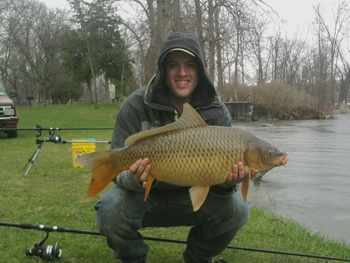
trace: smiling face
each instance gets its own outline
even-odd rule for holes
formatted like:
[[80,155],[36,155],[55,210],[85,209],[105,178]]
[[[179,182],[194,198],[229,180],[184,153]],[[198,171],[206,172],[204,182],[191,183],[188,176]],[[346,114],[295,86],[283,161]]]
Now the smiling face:
[[195,58],[188,54],[180,51],[175,51],[168,54],[165,59],[165,75],[167,87],[169,88],[169,95],[170,99],[176,108],[177,107],[179,109],[178,105],[181,105],[180,110],[182,110],[182,104],[191,101],[192,96],[193,92],[197,85],[198,81],[198,67],[195,61]]

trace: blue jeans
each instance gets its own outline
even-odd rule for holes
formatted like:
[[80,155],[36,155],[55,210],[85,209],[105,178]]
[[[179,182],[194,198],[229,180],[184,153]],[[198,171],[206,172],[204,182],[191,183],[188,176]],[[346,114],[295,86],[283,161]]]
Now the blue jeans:
[[114,256],[123,262],[128,263],[132,263],[146,260],[147,254],[149,249],[138,230],[145,227],[193,226],[190,231],[187,241],[187,247],[185,253],[187,258],[186,262],[196,263],[203,262],[207,262],[212,257],[221,253],[227,246],[241,227],[247,222],[249,214],[249,205],[243,199],[239,192],[235,192],[224,197],[219,197],[209,193],[207,198],[203,205],[197,212],[193,212],[192,206],[187,188],[163,189],[152,189],[146,201],[143,201],[144,193],[130,191],[116,186],[104,194],[100,200],[95,204],[96,213],[99,230],[106,238],[108,244],[114,251]]

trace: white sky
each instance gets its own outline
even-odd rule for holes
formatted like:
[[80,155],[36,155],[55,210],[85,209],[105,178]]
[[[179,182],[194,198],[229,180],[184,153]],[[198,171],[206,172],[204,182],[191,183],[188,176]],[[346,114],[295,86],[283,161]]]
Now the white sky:
[[66,0],[39,0],[39,1],[44,3],[50,8],[62,8],[62,9],[64,8],[69,9],[69,5]]
[[[309,38],[312,33],[310,31],[312,23],[315,17],[315,13],[313,7],[320,4],[322,12],[323,17],[330,23],[332,23],[334,19],[333,18],[332,11],[334,11],[337,5],[341,1],[345,1],[350,8],[350,0],[262,0],[269,5],[278,13],[280,18],[283,22],[280,29],[283,37],[285,35],[292,37],[296,35],[300,39],[304,39]],[[43,2],[50,8],[64,8],[69,9],[69,5],[66,0],[38,0]],[[350,52],[350,37],[343,43],[346,47]]]
[[[333,17],[332,13],[335,9],[337,4],[341,0],[263,0],[268,4],[278,13],[281,19],[285,21],[282,25],[281,30],[289,34],[294,34],[298,32],[304,34],[308,33],[311,25],[315,17],[314,5],[315,7],[319,4],[326,21],[333,21]],[[348,4],[350,7],[350,0],[345,0]]]
[[[335,8],[335,5],[341,0],[263,0],[268,4],[278,13],[281,19],[286,21],[281,29],[289,31],[289,35],[298,31],[303,32],[307,31],[315,16],[313,6],[320,4],[324,12],[325,17],[332,20],[332,14],[331,10]],[[45,3],[48,7],[53,8],[65,8],[69,9],[69,5],[66,0],[39,0]],[[345,0],[348,4],[350,7],[350,0]]]

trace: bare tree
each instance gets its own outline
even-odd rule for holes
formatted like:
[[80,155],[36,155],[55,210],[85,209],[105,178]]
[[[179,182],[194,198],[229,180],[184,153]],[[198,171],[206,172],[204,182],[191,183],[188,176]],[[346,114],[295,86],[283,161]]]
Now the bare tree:
[[[148,82],[154,74],[157,63],[156,62],[157,55],[162,41],[168,34],[171,28],[170,19],[170,9],[171,5],[170,0],[158,1],[151,0],[147,0],[147,9],[149,17],[148,16],[149,21],[150,37],[150,43],[146,55],[146,60],[145,82]],[[156,8],[153,7],[156,3]]]
[[324,31],[321,23],[316,24],[317,47],[314,54],[314,73],[315,81],[314,85],[316,94],[318,99],[317,109],[319,117],[321,116],[321,109],[325,106],[328,95],[328,87],[327,78],[328,74],[327,70],[330,64],[329,53],[329,47],[327,46],[327,42],[324,36]]
[[221,6],[216,3],[215,14],[214,19],[215,17],[215,25],[216,43],[217,69],[217,89],[219,93],[223,96],[225,96],[224,91],[223,67],[222,62],[222,41],[221,34],[220,21],[219,23],[220,17],[220,10]]
[[[193,1],[185,0],[133,0],[132,2],[140,8],[138,14],[144,14],[128,24],[137,44],[137,53],[144,58],[137,57],[145,71],[143,83],[147,82],[155,72],[156,57],[161,41],[169,32],[177,30],[194,33],[197,37],[202,48],[210,76],[214,80],[220,94],[225,97],[223,86],[227,83],[233,83],[231,93],[238,99],[237,89],[240,84],[244,84],[246,80],[257,80],[257,83],[263,83],[270,80],[284,82],[301,89],[322,95],[316,87],[322,87],[326,93],[330,86],[331,72],[332,59],[328,52],[332,49],[327,34],[323,34],[320,27],[319,40],[313,47],[309,47],[296,35],[292,38],[282,37],[280,33],[269,35],[266,29],[275,14],[265,2],[252,0],[248,1],[230,0],[211,0],[205,1],[197,0]],[[337,52],[335,53],[333,65],[336,65]],[[252,67],[255,71],[250,75],[249,71]],[[316,24],[322,25],[320,19]],[[342,39],[338,36],[337,43]]]
[[208,41],[209,45],[208,52],[209,67],[208,69],[211,80],[214,81],[215,79],[215,40],[214,31],[215,33],[214,26],[214,7],[213,0],[208,0]]
[[343,30],[345,30],[345,24],[349,18],[348,14],[350,10],[349,11],[348,5],[346,1],[339,2],[333,15],[334,23],[334,27],[332,30],[326,22],[322,14],[320,5],[313,8],[316,14],[316,20],[319,25],[326,33],[330,46],[330,72],[331,98],[330,98],[332,105],[334,105],[335,99],[335,89],[336,85],[335,80],[335,72],[337,61],[338,55],[337,50],[338,51],[337,47],[340,45],[344,38]]
[[[20,0],[18,1],[10,0],[9,2],[5,26],[6,36],[3,43],[7,43],[7,48],[12,48],[7,50],[7,62],[12,61],[11,65],[5,63],[4,65],[13,73],[18,76],[15,72],[19,72],[28,80],[34,82],[37,89],[22,92],[28,95],[36,95],[39,102],[42,98],[45,104],[50,98],[50,91],[54,84],[52,81],[58,57],[58,49],[56,43],[58,37],[64,25],[64,19],[65,15],[62,11],[56,10],[48,10],[45,5],[33,0],[31,1]],[[33,92],[36,94],[31,94]]]
[[348,101],[348,97],[350,86],[350,63],[345,60],[344,56],[341,55],[340,57],[342,62],[342,68],[338,67],[337,67],[340,80],[339,89],[340,87],[338,102],[338,108],[339,108],[341,104],[346,105],[347,105]]
[[195,5],[195,9],[196,25],[198,40],[200,45],[203,52],[204,59],[205,61],[206,55],[205,50],[205,46],[203,33],[203,29],[202,24],[203,24],[202,19],[202,10],[200,0],[196,0],[194,1]]
[[257,72],[258,76],[257,77],[257,85],[264,84],[265,80],[263,66],[264,68],[263,62],[263,58],[264,40],[264,34],[267,29],[267,25],[266,21],[262,21],[256,20],[251,22],[250,31],[250,44],[252,52],[254,55],[256,59],[258,67]]
[[181,15],[181,11],[180,0],[173,0],[173,8],[174,26],[174,31],[180,32],[184,32],[185,31],[185,27],[183,19]]
[[272,79],[273,81],[277,81],[278,79],[278,64],[280,53],[281,45],[282,41],[281,34],[279,31],[275,36],[271,36],[269,39],[269,44],[270,42],[269,48],[269,52],[272,59]]

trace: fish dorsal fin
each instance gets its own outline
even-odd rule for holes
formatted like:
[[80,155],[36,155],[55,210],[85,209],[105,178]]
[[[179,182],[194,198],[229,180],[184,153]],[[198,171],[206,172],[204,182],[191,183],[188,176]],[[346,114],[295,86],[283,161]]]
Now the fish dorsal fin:
[[125,142],[125,146],[129,146],[134,144],[141,140],[151,136],[158,135],[170,132],[178,131],[179,130],[198,127],[202,127],[207,125],[206,123],[191,105],[186,102],[183,106],[183,113],[179,119],[175,122],[168,124],[158,128],[142,131],[131,136],[127,138]]

